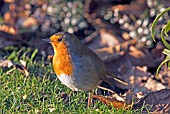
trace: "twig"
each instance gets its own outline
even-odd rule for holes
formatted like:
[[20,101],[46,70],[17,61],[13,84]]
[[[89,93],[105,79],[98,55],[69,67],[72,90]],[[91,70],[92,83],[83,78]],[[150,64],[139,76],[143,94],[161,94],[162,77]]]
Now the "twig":
[[104,87],[98,86],[97,85],[98,88],[104,90],[108,91],[112,93],[117,93],[115,92],[110,89]]

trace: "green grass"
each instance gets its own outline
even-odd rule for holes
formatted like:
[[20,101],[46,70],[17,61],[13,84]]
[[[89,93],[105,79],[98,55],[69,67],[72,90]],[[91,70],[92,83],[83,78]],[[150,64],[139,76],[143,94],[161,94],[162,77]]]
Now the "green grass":
[[[108,108],[106,105],[101,102],[96,100],[93,106],[87,109],[86,107],[87,105],[87,93],[85,92],[80,92],[72,93],[68,102],[64,102],[62,98],[60,97],[62,92],[69,94],[71,91],[70,89],[60,83],[60,81],[58,80],[53,72],[53,69],[51,64],[50,61],[45,61],[44,58],[39,57],[36,53],[37,50],[33,51],[29,49],[24,48],[17,51],[17,49],[13,49],[12,47],[8,48],[7,48],[0,53],[3,57],[19,63],[20,58],[21,59],[27,61],[28,67],[28,71],[30,72],[30,76],[27,77],[16,68],[1,68],[0,66],[0,112],[3,113],[9,114],[10,113],[17,113],[15,114],[22,113],[44,113],[42,114],[50,113],[50,109],[54,109],[52,113],[72,113],[78,113],[78,114],[82,113],[86,114],[91,113],[97,114],[104,113],[126,114],[139,113],[140,111],[127,110],[123,109]],[[39,59],[34,59],[37,58]]]

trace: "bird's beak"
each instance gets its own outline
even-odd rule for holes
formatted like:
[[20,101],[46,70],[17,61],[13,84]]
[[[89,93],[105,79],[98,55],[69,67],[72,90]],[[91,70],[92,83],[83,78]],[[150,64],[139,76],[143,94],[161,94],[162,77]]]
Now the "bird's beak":
[[48,39],[41,39],[44,41],[49,42],[53,42],[51,40],[47,38]]

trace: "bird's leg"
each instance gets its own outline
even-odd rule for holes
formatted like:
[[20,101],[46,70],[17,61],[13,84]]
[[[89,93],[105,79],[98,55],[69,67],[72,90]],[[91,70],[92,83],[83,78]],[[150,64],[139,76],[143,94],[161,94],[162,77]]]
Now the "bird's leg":
[[87,108],[89,108],[92,101],[92,96],[93,92],[92,94],[93,91],[89,91],[88,94],[88,101]]
[[69,93],[68,97],[69,103],[69,107],[70,105],[71,100],[70,97],[71,95],[74,91],[73,90]]

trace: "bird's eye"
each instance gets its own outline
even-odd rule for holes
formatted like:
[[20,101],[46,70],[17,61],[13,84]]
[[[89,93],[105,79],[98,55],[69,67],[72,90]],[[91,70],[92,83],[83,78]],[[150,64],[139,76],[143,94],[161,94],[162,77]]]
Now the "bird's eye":
[[60,38],[59,37],[58,42],[61,42],[62,40],[62,38]]

